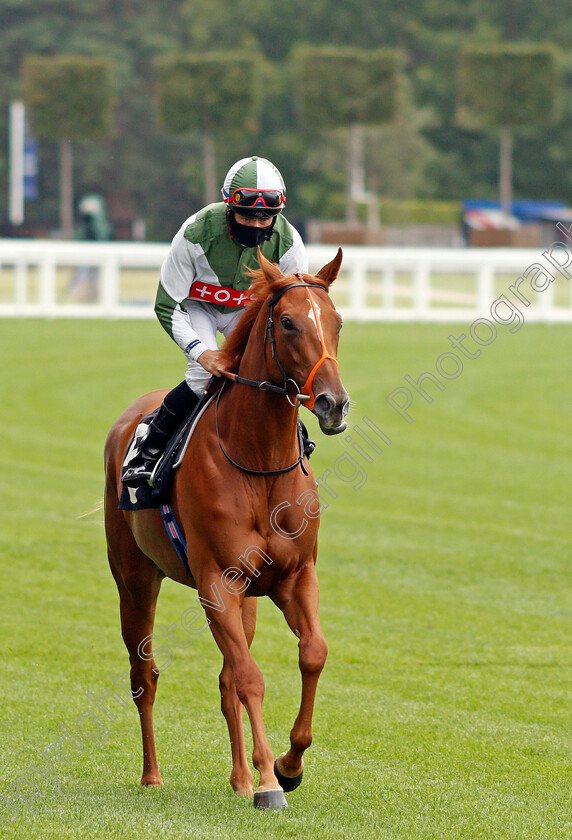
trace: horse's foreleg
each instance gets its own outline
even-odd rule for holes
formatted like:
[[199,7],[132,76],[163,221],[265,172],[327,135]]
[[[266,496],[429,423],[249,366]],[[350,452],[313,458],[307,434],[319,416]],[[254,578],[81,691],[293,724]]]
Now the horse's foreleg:
[[162,785],[162,778],[157,763],[153,723],[153,708],[159,672],[152,656],[151,645],[156,604],[163,576],[157,568],[134,544],[130,560],[137,554],[136,561],[129,564],[131,568],[137,568],[136,573],[117,566],[110,551],[110,562],[120,595],[120,608],[122,635],[129,654],[131,669],[131,689],[133,698],[139,713],[143,746],[143,771],[141,781],[141,785]]
[[216,578],[203,581],[203,587],[199,586],[199,593],[210,623],[210,628],[228,666],[231,670],[238,699],[246,707],[250,722],[253,739],[253,763],[260,775],[259,784],[254,794],[254,806],[259,807],[281,808],[287,806],[282,790],[277,781],[274,771],[274,758],[265,731],[262,714],[262,706],[265,689],[263,675],[250,654],[247,638],[241,617],[241,602],[239,597],[225,593],[223,609],[209,607],[205,600],[212,596],[207,587],[212,583],[216,584]]
[[[219,679],[219,684],[221,696],[221,708],[227,723],[230,738],[233,768],[230,778],[230,783],[236,794],[252,797],[253,793],[253,777],[248,763],[243,726],[243,706],[237,694],[232,668],[225,656],[223,667]],[[243,601],[242,614],[242,623],[249,648],[254,636],[256,621],[257,602],[255,598],[248,598]]]
[[299,639],[299,665],[302,681],[301,702],[298,714],[290,734],[290,750],[279,756],[276,763],[277,777],[284,790],[292,790],[301,783],[303,764],[302,756],[312,742],[312,719],[317,685],[327,657],[327,646],[320,625],[318,611],[318,582],[314,564],[308,564],[297,577],[293,585],[289,586],[275,598],[293,632]]

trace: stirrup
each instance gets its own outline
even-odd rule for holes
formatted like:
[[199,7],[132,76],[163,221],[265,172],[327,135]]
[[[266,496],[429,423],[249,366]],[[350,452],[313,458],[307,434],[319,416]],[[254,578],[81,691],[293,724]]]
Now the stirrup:
[[300,438],[301,449],[305,457],[309,459],[316,447],[315,441],[310,438],[306,427],[302,420],[298,417],[298,431]]
[[[158,452],[157,459],[153,461],[149,458],[141,461],[142,452],[133,459],[133,460],[123,471],[121,476],[122,482],[128,486],[136,487],[144,485],[149,483],[154,471],[156,464],[162,454]],[[136,461],[140,461],[139,465]]]
[[153,432],[155,437],[160,436],[167,437],[162,431],[156,428],[152,430],[152,426],[150,424],[148,433],[143,437],[135,451],[131,455],[128,462],[124,465],[121,478],[123,483],[128,486],[137,487],[150,483],[155,468],[163,453],[163,447],[153,446],[149,446],[151,433]]

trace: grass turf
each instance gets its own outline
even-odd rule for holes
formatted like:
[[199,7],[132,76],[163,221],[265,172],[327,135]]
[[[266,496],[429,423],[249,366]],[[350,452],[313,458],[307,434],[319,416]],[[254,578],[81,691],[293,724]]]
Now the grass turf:
[[[569,494],[571,472],[569,360],[572,352],[572,328],[526,324],[516,335],[504,328],[457,379],[427,386],[433,404],[412,390],[411,424],[385,401],[390,392],[434,368],[439,355],[451,349],[447,336],[462,329],[443,325],[345,325],[339,359],[353,402],[349,434],[363,444],[355,428],[370,420],[392,440],[391,446],[353,448],[346,438],[325,439],[312,418],[307,423],[319,442],[311,464],[329,489],[320,535],[321,616],[331,653],[319,687],[312,747],[302,788],[289,795],[289,811],[260,814],[229,788],[230,750],[217,692],[220,657],[210,634],[199,636],[188,650],[174,649],[174,659],[159,681],[155,729],[165,788],[146,791],[138,785],[141,767],[139,726],[134,706],[115,708],[114,720],[98,718],[86,691],[97,697],[114,687],[111,675],[127,671],[127,656],[120,637],[117,594],[105,558],[101,513],[77,519],[102,497],[102,446],[108,428],[127,403],[144,391],[176,385],[182,374],[180,354],[154,324],[131,322],[2,321],[1,330],[2,503],[0,507],[1,611],[3,620],[2,741],[0,816],[2,836],[18,838],[282,838],[295,837],[418,840],[472,838],[548,839],[570,837],[570,639],[572,608],[569,564],[571,541]],[[273,605],[263,600],[253,652],[266,677],[265,722],[274,752],[285,750],[299,697],[295,642]],[[190,591],[166,581],[159,603],[157,622],[172,624],[196,596]],[[51,779],[32,772],[31,765],[49,772],[42,754],[68,730],[78,740],[62,742],[63,757],[53,750]]]

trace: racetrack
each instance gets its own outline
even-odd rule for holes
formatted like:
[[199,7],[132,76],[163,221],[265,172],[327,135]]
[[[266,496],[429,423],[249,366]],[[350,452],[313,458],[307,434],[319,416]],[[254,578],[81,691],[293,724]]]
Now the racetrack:
[[[3,652],[0,817],[5,837],[78,838],[320,838],[554,840],[570,835],[570,636],[572,629],[570,486],[572,471],[570,371],[572,327],[526,324],[512,335],[505,326],[488,345],[467,344],[462,369],[453,380],[437,375],[436,363],[468,326],[345,324],[339,361],[351,397],[350,439],[321,437],[316,421],[304,413],[319,446],[311,460],[327,502],[320,533],[321,616],[331,653],[319,686],[314,731],[302,788],[288,795],[289,811],[262,814],[234,796],[228,783],[230,752],[218,691],[219,653],[209,633],[182,650],[167,642],[155,709],[158,756],[166,787],[142,790],[139,726],[134,705],[113,707],[111,720],[94,703],[129,666],[119,629],[118,598],[106,562],[101,512],[78,519],[102,497],[102,446],[109,426],[128,403],[144,391],[173,386],[183,378],[182,357],[164,333],[152,322],[12,321],[0,323],[2,468],[1,530]],[[286,749],[299,698],[296,642],[273,604],[263,601],[253,653],[266,678],[265,722],[275,753]],[[167,581],[159,600],[157,624],[175,623],[196,595]],[[410,389],[409,421],[385,399],[399,388]],[[431,404],[410,384],[429,371],[444,388],[425,379]]]

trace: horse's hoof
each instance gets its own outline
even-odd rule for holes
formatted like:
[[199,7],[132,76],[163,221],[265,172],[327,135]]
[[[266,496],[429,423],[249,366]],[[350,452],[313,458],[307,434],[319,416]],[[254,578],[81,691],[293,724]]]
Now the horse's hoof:
[[146,787],[161,786],[163,785],[162,777],[158,776],[151,776],[149,777],[143,777],[141,780],[141,785]]
[[277,790],[269,790],[260,792],[256,791],[254,794],[254,807],[260,809],[272,809],[277,810],[289,807],[284,794],[283,790],[279,789]]
[[251,784],[239,785],[231,785],[235,794],[238,796],[246,798],[253,798],[253,788]]
[[303,775],[303,769],[298,775],[294,777],[285,776],[280,770],[278,764],[278,760],[276,760],[274,764],[274,772],[278,782],[284,791],[289,792],[298,788],[302,781]]

